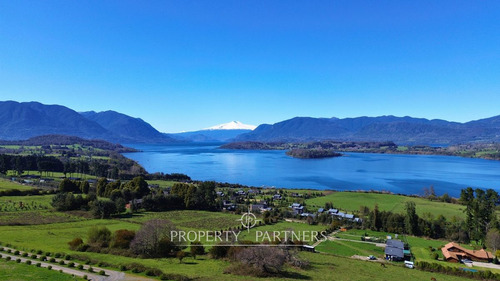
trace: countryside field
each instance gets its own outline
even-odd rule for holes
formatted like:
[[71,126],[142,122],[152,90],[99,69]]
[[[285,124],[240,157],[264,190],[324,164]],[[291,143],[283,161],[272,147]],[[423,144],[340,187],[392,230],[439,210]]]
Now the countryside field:
[[334,192],[325,196],[308,199],[306,201],[307,207],[311,209],[324,207],[325,203],[332,202],[333,206],[349,212],[358,212],[361,206],[367,206],[372,210],[377,203],[380,211],[388,211],[401,213],[404,212],[405,202],[410,201],[415,202],[417,214],[421,215],[425,213],[429,213],[436,217],[439,215],[443,215],[447,218],[458,217],[463,217],[463,206],[455,204],[433,201],[427,199],[397,195],[359,192]]
[[46,268],[42,268],[36,267],[32,265],[27,265],[23,263],[17,263],[14,261],[6,261],[3,257],[0,261],[0,272],[3,272],[0,275],[0,281],[13,281],[36,280],[65,281],[69,281],[84,280],[81,278],[73,277],[70,275],[58,272],[53,270],[49,270]]

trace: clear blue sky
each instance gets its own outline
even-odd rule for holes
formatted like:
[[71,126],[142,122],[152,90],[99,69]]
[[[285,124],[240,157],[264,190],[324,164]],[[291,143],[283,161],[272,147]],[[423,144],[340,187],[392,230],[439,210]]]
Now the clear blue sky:
[[500,114],[500,1],[268,1],[20,1],[0,0],[0,100],[35,101],[50,104],[61,104],[79,111],[112,109],[145,120],[161,131],[172,132],[197,129],[236,120],[251,124],[273,123],[297,116],[330,117],[347,117],[389,115],[438,118],[462,122]]

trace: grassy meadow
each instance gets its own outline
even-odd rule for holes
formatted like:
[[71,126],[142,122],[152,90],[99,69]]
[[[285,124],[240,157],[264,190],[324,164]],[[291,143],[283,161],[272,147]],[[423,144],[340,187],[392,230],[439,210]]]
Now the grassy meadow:
[[28,265],[24,263],[17,263],[14,261],[6,261],[3,257],[0,261],[0,281],[12,281],[35,280],[65,281],[83,280],[82,278],[74,277],[70,275],[56,271],[45,268],[36,267],[33,265]]
[[350,212],[357,212],[362,205],[367,206],[372,210],[377,203],[380,211],[388,211],[401,213],[404,212],[405,202],[410,201],[415,202],[417,214],[422,215],[425,213],[429,213],[436,217],[439,215],[443,215],[447,218],[458,217],[463,217],[463,211],[464,207],[460,205],[435,201],[431,201],[427,199],[397,195],[373,193],[355,192],[333,192],[324,196],[305,200],[309,209],[324,207],[325,203],[332,202],[333,206],[336,208]]

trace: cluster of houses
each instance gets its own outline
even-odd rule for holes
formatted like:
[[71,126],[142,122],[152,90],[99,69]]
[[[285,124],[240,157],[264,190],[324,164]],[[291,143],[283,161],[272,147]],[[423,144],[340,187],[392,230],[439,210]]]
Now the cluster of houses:
[[345,213],[333,208],[326,210],[323,208],[319,208],[318,211],[318,213],[322,213],[326,212],[330,215],[339,219],[341,219],[351,221],[358,223],[362,223],[362,219],[356,217],[352,214]]

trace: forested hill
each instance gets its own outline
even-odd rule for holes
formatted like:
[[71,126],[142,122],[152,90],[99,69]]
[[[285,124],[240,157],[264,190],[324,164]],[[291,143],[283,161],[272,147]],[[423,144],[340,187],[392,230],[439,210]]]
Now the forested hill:
[[135,118],[119,113],[111,111],[102,112],[98,113],[94,112],[79,113],[69,108],[59,105],[47,105],[36,102],[30,102],[0,101],[0,139],[9,140],[21,140],[42,135],[69,135],[89,139],[101,139],[113,142],[126,143],[162,143],[177,142],[172,138],[162,134],[155,129],[150,125],[139,118]]
[[0,145],[11,146],[46,146],[57,145],[59,146],[76,145],[92,147],[97,149],[108,150],[121,153],[128,152],[136,152],[137,150],[132,148],[121,146],[123,145],[111,143],[103,140],[89,140],[73,136],[59,135],[44,135],[31,138],[27,140],[11,141],[4,140],[0,140]]
[[297,142],[327,140],[350,141],[392,141],[398,144],[425,145],[446,144],[445,145],[475,142],[500,142],[500,116],[463,123],[453,122],[442,120],[431,120],[420,118],[387,116],[347,118],[342,119],[334,118],[322,118],[298,117],[270,125],[266,124],[258,126],[254,131],[237,136],[236,141],[283,142]]

